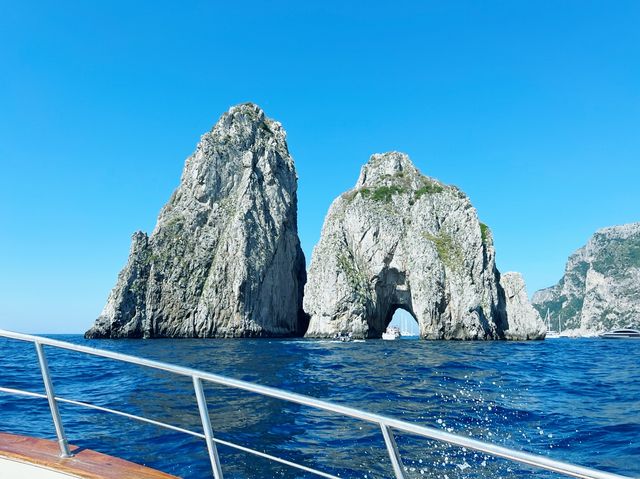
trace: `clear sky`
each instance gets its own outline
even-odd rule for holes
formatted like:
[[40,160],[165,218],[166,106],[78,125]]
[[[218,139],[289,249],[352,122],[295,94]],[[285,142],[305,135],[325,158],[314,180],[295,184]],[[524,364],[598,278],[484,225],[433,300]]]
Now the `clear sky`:
[[200,138],[231,105],[253,100],[284,125],[299,174],[299,231],[308,262],[331,200],[356,182],[360,167],[373,152],[406,151],[423,173],[463,188],[494,233],[499,269],[522,271],[530,292],[557,282],[568,256],[602,226],[640,221],[640,1],[525,1],[263,2],[170,1],[46,2],[0,0],[0,327],[29,332],[81,332],[88,328],[103,306],[129,251],[130,235],[139,228],[151,232],[160,209],[178,183],[183,163]]

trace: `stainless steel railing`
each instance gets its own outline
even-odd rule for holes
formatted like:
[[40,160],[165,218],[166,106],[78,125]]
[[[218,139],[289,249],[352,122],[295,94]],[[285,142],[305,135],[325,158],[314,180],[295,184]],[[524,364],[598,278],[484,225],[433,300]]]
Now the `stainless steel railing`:
[[[299,404],[376,424],[380,427],[396,479],[405,479],[405,470],[393,433],[402,432],[474,450],[496,457],[573,477],[587,479],[631,479],[628,477],[555,460],[541,455],[524,452],[415,424],[302,395],[188,368],[123,354],[69,343],[53,339],[0,330],[1,337],[34,343],[36,350],[45,388],[45,394],[9,388],[0,387],[0,392],[38,398],[47,398],[50,408],[62,457],[68,457],[70,452],[57,403],[65,403],[121,416],[205,439],[214,478],[223,479],[223,474],[217,449],[218,444],[271,460],[321,477],[339,479],[334,475],[227,441],[215,438],[202,385],[205,381]],[[143,417],[92,404],[56,396],[51,378],[43,346],[44,345],[106,358],[164,371],[191,378],[193,385],[204,433],[200,433]]]

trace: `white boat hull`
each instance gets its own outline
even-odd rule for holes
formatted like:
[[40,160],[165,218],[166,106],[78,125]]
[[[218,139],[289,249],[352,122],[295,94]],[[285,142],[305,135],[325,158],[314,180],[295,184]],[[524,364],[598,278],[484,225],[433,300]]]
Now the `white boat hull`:
[[607,332],[600,335],[600,338],[605,339],[640,339],[640,331],[632,329],[620,329],[608,332]]
[[605,339],[635,339],[640,340],[640,336],[629,336],[619,335],[611,334],[613,335],[607,334],[604,334],[600,335],[600,338]]

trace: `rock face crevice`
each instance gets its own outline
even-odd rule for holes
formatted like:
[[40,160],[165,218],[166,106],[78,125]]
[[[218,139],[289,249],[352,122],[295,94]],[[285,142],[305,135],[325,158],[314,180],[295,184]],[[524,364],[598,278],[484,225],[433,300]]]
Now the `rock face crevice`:
[[536,292],[533,297],[533,304],[543,317],[549,314],[551,326],[555,329],[559,327],[569,334],[582,335],[590,335],[617,328],[640,328],[640,222],[599,229],[585,245],[570,256],[565,267],[565,274],[556,285]]
[[302,335],[307,327],[302,308],[302,294],[306,279],[305,262],[297,234],[297,178],[293,161],[288,151],[285,131],[279,123],[267,118],[260,108],[252,104],[243,104],[232,108],[223,115],[211,131],[203,135],[194,153],[186,161],[180,184],[160,213],[156,226],[150,237],[141,232],[134,234],[128,262],[121,272],[104,309],[85,337],[249,337]]
[[422,175],[405,154],[393,152],[373,156],[363,168],[354,188],[338,197],[331,205],[323,227],[321,238],[314,250],[304,297],[304,309],[311,317],[307,337],[328,337],[350,333],[355,337],[376,338],[385,330],[397,308],[406,309],[418,321],[422,339],[536,339],[544,337],[544,327],[536,313],[520,321],[507,317],[507,297],[499,282],[500,276],[495,266],[495,253],[490,230],[479,222],[476,211],[465,194],[458,189]]

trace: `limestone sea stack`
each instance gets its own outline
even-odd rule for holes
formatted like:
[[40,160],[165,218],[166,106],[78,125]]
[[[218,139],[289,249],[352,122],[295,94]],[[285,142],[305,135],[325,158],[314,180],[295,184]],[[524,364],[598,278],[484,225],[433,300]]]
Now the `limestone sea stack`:
[[640,222],[600,229],[591,237],[585,245],[570,256],[566,265],[564,275],[556,285],[536,292],[533,297],[533,304],[543,316],[549,314],[551,326],[557,329],[560,322],[560,328],[568,334],[577,336],[592,335],[613,329],[630,327],[640,330]]
[[[338,197],[331,205],[322,230],[321,238],[314,250],[304,297],[304,309],[310,316],[308,337],[327,337],[351,333],[354,337],[371,338],[381,337],[397,308],[405,309],[418,321],[421,338],[430,339],[542,339],[546,331],[536,312],[529,311],[517,320],[508,317],[507,300],[529,303],[517,286],[510,298],[506,298],[495,263],[495,254],[491,230],[478,220],[477,214],[468,197],[459,189],[422,175],[404,153],[374,154],[363,168],[354,188]],[[524,308],[516,306],[510,309],[516,314]]]
[[546,326],[544,325],[538,312],[531,303],[527,294],[525,282],[521,274],[517,272],[508,272],[500,275],[500,285],[504,292],[505,297],[506,315],[509,328],[503,332],[505,339],[521,340],[526,339],[541,339],[546,333]]
[[306,328],[302,306],[302,294],[306,278],[305,263],[297,232],[297,178],[293,160],[288,151],[285,131],[279,123],[268,118],[260,108],[252,104],[244,104],[232,108],[222,116],[213,129],[203,135],[194,153],[186,160],[180,184],[160,213],[155,229],[149,237],[143,232],[134,233],[128,262],[121,272],[104,309],[85,337],[90,338],[218,337],[251,337],[303,335]]

